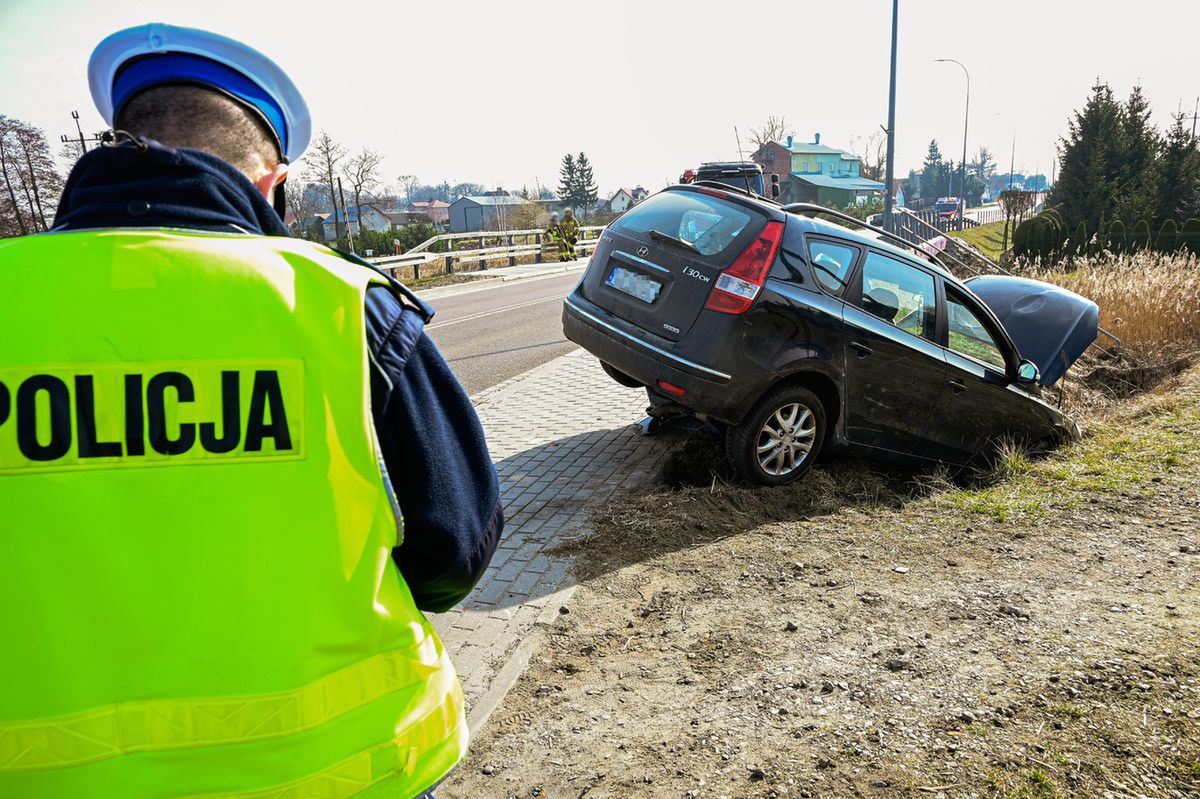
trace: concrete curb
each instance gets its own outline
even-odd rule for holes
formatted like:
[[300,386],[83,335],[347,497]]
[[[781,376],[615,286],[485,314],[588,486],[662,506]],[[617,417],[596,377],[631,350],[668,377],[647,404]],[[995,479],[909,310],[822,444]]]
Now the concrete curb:
[[487,691],[476,700],[467,718],[469,729],[473,735],[483,728],[496,708],[500,706],[515,683],[525,671],[531,657],[541,646],[539,630],[551,626],[560,613],[558,609],[568,604],[577,587],[575,582],[570,583],[549,596],[543,610],[530,633],[526,635],[518,646],[509,656],[504,665],[495,675]]

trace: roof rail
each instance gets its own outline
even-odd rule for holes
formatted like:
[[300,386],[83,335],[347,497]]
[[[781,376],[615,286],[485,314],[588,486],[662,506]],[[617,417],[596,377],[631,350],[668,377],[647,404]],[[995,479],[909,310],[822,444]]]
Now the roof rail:
[[708,187],[741,194],[752,198],[758,200],[764,201],[779,206],[778,201],[762,196],[751,191],[717,181],[711,180],[697,180],[690,184],[681,184],[684,185],[690,185]]
[[900,247],[913,251],[930,262],[941,267],[949,272],[948,266],[939,258],[933,254],[905,239],[884,229],[870,224],[848,214],[811,203],[792,203],[782,207],[784,211],[811,218],[820,215],[830,216],[870,230],[885,238],[898,243]]

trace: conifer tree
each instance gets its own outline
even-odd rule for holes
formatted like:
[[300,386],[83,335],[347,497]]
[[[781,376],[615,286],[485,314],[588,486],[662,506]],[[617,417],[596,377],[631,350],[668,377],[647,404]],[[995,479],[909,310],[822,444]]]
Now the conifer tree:
[[1180,249],[1185,249],[1193,255],[1200,256],[1200,218],[1195,217],[1191,217],[1184,224],[1179,235]]
[[1121,220],[1117,219],[1112,222],[1109,227],[1106,239],[1108,248],[1113,253],[1117,254],[1125,252],[1127,248],[1126,233],[1125,225]]
[[1155,240],[1155,249],[1160,252],[1165,253],[1174,252],[1177,247],[1178,230],[1174,219],[1167,219],[1162,224]]
[[580,152],[576,160],[577,174],[577,203],[582,206],[585,220],[587,215],[587,209],[595,203],[598,197],[598,189],[590,162],[585,153]]
[[1141,251],[1147,249],[1150,244],[1151,231],[1147,219],[1142,218],[1135,224],[1130,238],[1129,247],[1130,251]]
[[577,192],[578,170],[574,156],[569,153],[563,156],[560,172],[559,199],[573,203]]
[[1092,93],[1082,110],[1076,111],[1068,126],[1068,135],[1061,140],[1059,147],[1061,169],[1050,203],[1061,206],[1066,223],[1073,228],[1081,219],[1097,223],[1119,205],[1125,170],[1121,144],[1123,136],[1123,112],[1107,83],[1097,82],[1092,88]]
[[1172,115],[1173,122],[1162,144],[1154,207],[1156,221],[1183,220],[1200,213],[1200,147],[1188,128],[1183,125],[1184,116],[1181,112]]

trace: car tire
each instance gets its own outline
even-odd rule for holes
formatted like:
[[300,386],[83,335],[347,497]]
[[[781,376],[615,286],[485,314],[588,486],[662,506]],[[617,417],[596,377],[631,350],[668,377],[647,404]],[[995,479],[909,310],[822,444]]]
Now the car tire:
[[606,362],[600,361],[601,365],[605,373],[616,382],[621,385],[628,388],[645,388],[644,384],[627,374],[613,367]]
[[772,486],[785,485],[801,477],[817,459],[825,439],[826,421],[823,406],[815,394],[801,386],[785,385],[773,389],[760,399],[739,425],[731,425],[726,431],[726,452],[735,470],[747,482]]

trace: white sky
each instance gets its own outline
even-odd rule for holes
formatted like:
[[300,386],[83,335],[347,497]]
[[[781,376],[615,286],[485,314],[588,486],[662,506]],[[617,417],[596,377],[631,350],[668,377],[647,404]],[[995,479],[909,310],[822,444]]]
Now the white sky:
[[[42,126],[53,138],[74,128],[68,112],[79,109],[88,133],[104,128],[86,90],[86,62],[95,43],[117,29],[152,21],[207,28],[253,44],[288,69],[310,104],[316,129],[324,128],[353,149],[366,144],[384,153],[387,181],[412,173],[426,182],[467,180],[514,189],[540,181],[555,187],[561,154],[583,150],[590,156],[603,193],[640,183],[654,190],[703,160],[736,158],[735,124],[743,135],[771,114],[783,114],[803,141],[819,130],[823,143],[849,148],[851,136],[866,137],[886,122],[890,0],[755,3],[708,0],[614,0],[552,3],[509,0],[435,2],[195,0],[125,0],[119,4],[85,0],[0,0],[0,112]],[[901,0],[897,117],[897,176],[920,164],[930,138],[937,138],[945,155],[958,159],[962,149],[963,77],[956,65],[932,63],[938,57],[961,59],[972,72],[969,152],[986,144],[1006,171],[1015,131],[1017,171],[1050,173],[1056,139],[1099,75],[1122,96],[1140,79],[1162,127],[1180,103],[1191,114],[1200,86],[1195,63],[1200,4],[1191,0],[1144,0],[1134,5],[1097,0]]]

